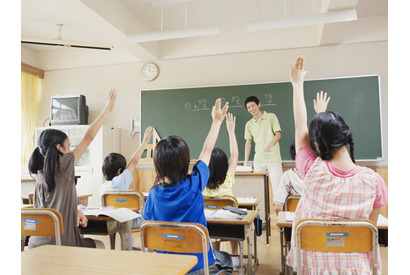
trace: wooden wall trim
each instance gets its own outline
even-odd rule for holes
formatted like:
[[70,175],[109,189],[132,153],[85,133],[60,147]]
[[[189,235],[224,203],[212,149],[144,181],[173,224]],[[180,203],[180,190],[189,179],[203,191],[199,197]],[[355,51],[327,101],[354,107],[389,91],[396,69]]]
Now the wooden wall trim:
[[21,71],[31,74],[35,76],[37,76],[42,79],[44,78],[44,70],[40,69],[25,63],[21,62]]

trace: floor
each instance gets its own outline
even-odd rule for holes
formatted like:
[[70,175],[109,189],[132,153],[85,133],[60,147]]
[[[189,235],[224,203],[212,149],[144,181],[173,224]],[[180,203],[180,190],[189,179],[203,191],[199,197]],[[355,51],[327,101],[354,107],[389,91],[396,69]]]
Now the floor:
[[[270,246],[266,245],[265,229],[263,232],[262,236],[258,237],[258,245],[257,243],[258,253],[259,265],[257,265],[255,272],[256,275],[269,274],[279,274],[280,270],[280,245],[279,232],[277,227],[275,226],[276,222],[276,216],[272,215],[271,220],[272,218],[272,235],[270,241]],[[382,275],[388,275],[388,247],[380,247],[380,254],[383,268]],[[105,245],[106,249],[110,249],[108,236],[87,235],[84,237],[89,237],[103,241]],[[221,250],[230,253],[230,247],[229,242],[221,242]],[[133,233],[134,241],[134,246],[139,247],[140,245],[139,233]],[[120,249],[120,240],[117,233],[116,249]],[[248,251],[245,245],[244,252]],[[233,272],[234,275],[238,274],[238,272]]]

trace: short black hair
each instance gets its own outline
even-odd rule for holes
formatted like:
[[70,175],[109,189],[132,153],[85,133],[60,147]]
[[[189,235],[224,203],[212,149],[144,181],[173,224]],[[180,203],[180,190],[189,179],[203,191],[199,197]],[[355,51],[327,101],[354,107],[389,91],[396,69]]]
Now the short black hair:
[[296,155],[295,144],[295,139],[294,139],[290,147],[290,155],[293,161],[294,160],[295,160]]
[[124,170],[125,170],[127,162],[124,156],[120,154],[116,153],[109,153],[105,158],[103,162],[102,169],[102,171],[106,180],[108,181],[112,180],[117,175],[119,169],[121,174]]
[[176,184],[185,179],[188,172],[190,160],[190,152],[189,148],[187,144],[181,137],[175,136],[169,136],[159,141],[155,147],[153,159],[155,170],[157,174],[154,183],[155,186],[161,183],[165,178],[171,181],[167,184]]
[[207,188],[212,189],[216,189],[222,184],[225,182],[226,177],[229,165],[227,156],[223,150],[219,148],[214,148],[212,152],[209,164],[209,168],[210,174],[209,179],[207,184]]
[[245,102],[244,106],[245,104],[245,107],[247,107],[247,103],[251,102],[255,102],[258,106],[259,102],[259,99],[255,96],[250,96],[246,98]]

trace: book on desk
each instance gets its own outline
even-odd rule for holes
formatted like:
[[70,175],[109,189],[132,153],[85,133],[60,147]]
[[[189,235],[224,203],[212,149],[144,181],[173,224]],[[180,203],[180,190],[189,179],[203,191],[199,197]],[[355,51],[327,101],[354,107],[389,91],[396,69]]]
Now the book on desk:
[[95,208],[87,208],[82,212],[87,216],[94,216],[98,217],[105,216],[110,217],[120,222],[124,222],[132,220],[142,216],[139,213],[135,212],[130,209],[126,208],[117,208],[115,209],[111,206],[105,206],[107,207]]

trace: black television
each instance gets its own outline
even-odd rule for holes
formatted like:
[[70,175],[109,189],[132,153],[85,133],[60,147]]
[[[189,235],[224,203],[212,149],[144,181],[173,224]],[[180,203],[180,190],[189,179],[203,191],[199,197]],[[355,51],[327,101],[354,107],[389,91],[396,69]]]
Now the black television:
[[50,122],[50,126],[55,125],[88,125],[88,107],[86,104],[86,97],[83,95],[64,95],[62,96],[55,96],[51,97],[51,107]]

